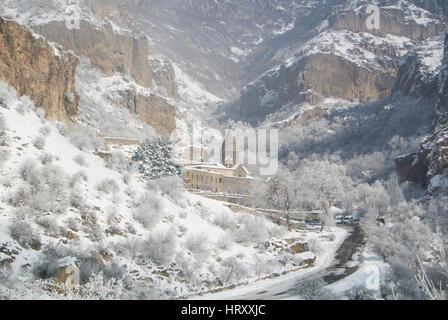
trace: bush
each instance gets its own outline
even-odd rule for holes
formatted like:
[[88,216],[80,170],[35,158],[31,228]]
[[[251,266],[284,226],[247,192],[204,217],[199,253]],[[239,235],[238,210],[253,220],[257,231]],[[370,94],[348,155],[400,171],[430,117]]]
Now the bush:
[[41,238],[37,231],[33,229],[31,225],[27,222],[15,222],[9,227],[10,233],[12,238],[18,242],[23,248],[28,249],[30,248],[36,250],[40,250],[41,246],[42,246],[41,242]]
[[69,184],[70,188],[74,188],[77,185],[82,181],[86,182],[88,181],[88,177],[85,171],[80,171],[76,173],[70,178]]
[[248,215],[245,215],[241,221],[242,225],[236,234],[236,240],[239,242],[248,243],[255,242],[269,238],[269,232],[267,228],[266,221],[260,217],[256,217]]
[[10,155],[9,151],[4,149],[1,149],[0,152],[0,168],[4,165],[7,160],[9,159]]
[[96,189],[101,192],[109,194],[114,193],[118,193],[120,189],[118,185],[115,180],[106,178],[97,185]]
[[179,177],[175,176],[171,176],[169,177],[164,177],[157,180],[157,183],[159,187],[159,189],[162,193],[163,196],[167,196],[171,198],[173,200],[178,203],[180,199],[182,199],[186,191],[185,184],[183,180]]
[[224,234],[224,235],[219,238],[216,244],[219,249],[224,250],[228,250],[232,248],[234,242],[232,236],[227,233]]
[[100,265],[92,253],[94,251],[98,251],[93,247],[87,248],[75,246],[68,246],[57,243],[50,243],[42,248],[39,258],[32,271],[39,279],[47,279],[55,277],[59,270],[60,260],[69,258],[72,260],[76,261],[81,273],[81,284],[87,284],[99,274],[103,275],[105,280],[118,279],[123,277],[125,273],[125,269],[113,261],[106,265]]
[[16,110],[19,114],[24,115],[27,113],[31,112],[34,108],[34,104],[28,96],[23,96],[19,98],[18,99],[20,103],[17,105]]
[[233,220],[232,221],[232,217],[227,211],[223,211],[215,215],[213,223],[221,228],[226,231],[235,229],[235,224]]
[[206,257],[209,253],[209,240],[206,235],[198,233],[196,234],[192,234],[188,236],[185,242],[185,248],[188,250],[199,259],[205,259]]
[[39,186],[41,182],[40,177],[41,179],[40,174],[35,161],[30,159],[23,161],[19,168],[19,174],[23,181],[27,182],[32,186]]
[[161,265],[165,265],[169,263],[172,259],[176,251],[177,244],[176,241],[176,232],[173,228],[165,232],[159,231],[150,235],[146,241],[145,239],[142,249],[142,258],[149,259],[155,263]]
[[146,229],[150,229],[156,226],[160,222],[163,217],[161,210],[161,204],[159,199],[154,197],[149,194],[147,194],[139,200],[139,203],[136,208],[133,215],[134,219],[142,225]]
[[112,154],[111,158],[106,160],[106,167],[110,169],[118,172],[123,173],[131,169],[131,164],[124,153],[120,151],[113,151]]
[[73,159],[75,162],[76,163],[82,167],[86,167],[88,166],[86,161],[85,160],[84,156],[81,154],[78,155]]
[[45,231],[46,234],[53,237],[61,235],[62,231],[62,229],[55,218],[43,216],[44,217],[39,217],[36,221],[36,223],[40,225]]
[[321,279],[317,278],[315,279],[306,279],[298,283],[298,286],[296,290],[299,295],[305,300],[316,300],[320,299],[321,296],[326,295],[326,291],[325,289],[326,283]]
[[230,283],[236,284],[240,282],[244,277],[248,275],[248,271],[244,264],[241,261],[241,260],[235,257],[229,257],[224,260],[222,264],[223,268],[222,272],[220,276],[223,283],[228,284],[232,284]]
[[42,165],[48,165],[52,164],[54,159],[53,155],[52,155],[48,153],[45,153],[39,157],[39,161],[40,161]]
[[184,172],[183,167],[175,157],[174,150],[175,148],[174,143],[167,138],[156,138],[152,140],[147,140],[141,144],[137,151],[133,154],[132,161],[138,165],[138,171],[150,180],[155,180],[163,177],[172,176],[182,176]]
[[81,210],[88,208],[88,204],[84,201],[84,198],[81,190],[80,189],[75,187],[73,191],[71,192],[69,200],[70,205],[75,208]]
[[[74,146],[81,150],[89,151],[93,151],[97,152],[104,144],[104,140],[100,139],[95,133],[90,130],[86,128],[78,128],[70,130],[64,132]],[[68,129],[66,128],[62,128],[63,131]]]
[[47,137],[51,134],[51,128],[48,126],[43,126],[39,131],[42,136]]
[[0,114],[0,135],[4,133],[6,129],[6,122],[2,114]]

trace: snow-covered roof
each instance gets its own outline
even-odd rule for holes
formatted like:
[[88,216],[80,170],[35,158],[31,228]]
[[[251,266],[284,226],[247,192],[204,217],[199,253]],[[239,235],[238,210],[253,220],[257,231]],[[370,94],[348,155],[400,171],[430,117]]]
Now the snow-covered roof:
[[328,212],[331,214],[343,214],[344,212],[345,211],[337,207],[333,206],[329,208]]

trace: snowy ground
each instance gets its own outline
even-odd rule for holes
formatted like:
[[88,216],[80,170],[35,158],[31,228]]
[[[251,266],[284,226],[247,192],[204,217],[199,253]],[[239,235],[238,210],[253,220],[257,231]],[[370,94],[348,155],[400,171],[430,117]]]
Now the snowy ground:
[[[334,227],[329,231],[337,237],[333,242],[328,241],[321,243],[320,250],[317,255],[315,266],[294,272],[272,279],[253,281],[248,285],[218,293],[200,296],[196,296],[190,299],[203,300],[244,300],[267,299],[294,299],[294,297],[287,296],[286,292],[294,287],[295,283],[299,280],[312,276],[324,270],[332,264],[336,252],[348,235],[348,231],[342,228]],[[311,232],[309,234],[310,238],[318,238],[322,234]]]
[[367,246],[362,252],[359,261],[360,265],[357,271],[349,276],[326,287],[328,289],[336,293],[341,293],[357,287],[364,287],[376,296],[376,298],[381,298],[380,291],[381,285],[388,267],[388,265],[382,261],[380,257],[372,252]]
[[[50,266],[69,259],[78,262],[85,277],[92,271],[92,263],[109,274],[123,276],[134,285],[143,287],[146,298],[175,298],[266,277],[303,266],[305,257],[294,255],[285,250],[268,250],[264,245],[267,240],[281,241],[287,239],[303,241],[317,240],[323,250],[314,249],[319,267],[328,256],[328,251],[336,245],[343,235],[343,231],[337,229],[323,233],[305,232],[291,232],[265,219],[242,213],[233,212],[222,203],[187,193],[185,188],[168,181],[149,183],[129,165],[128,157],[132,154],[132,147],[106,146],[91,128],[75,129],[47,119],[43,115],[42,110],[35,112],[32,102],[27,97],[17,97],[16,93],[4,83],[0,83],[0,117],[3,123],[1,129],[0,206],[0,265],[11,267],[11,277],[28,283],[38,279],[35,267],[48,260]],[[105,146],[112,150],[112,159],[102,158]],[[0,283],[0,294],[10,298],[10,293],[4,293],[5,283]],[[16,297],[31,299],[36,298],[24,292]],[[336,242],[328,240],[332,233],[336,233]],[[13,226],[20,229],[13,234]],[[31,247],[31,240],[39,244]],[[313,255],[309,252],[301,255]]]

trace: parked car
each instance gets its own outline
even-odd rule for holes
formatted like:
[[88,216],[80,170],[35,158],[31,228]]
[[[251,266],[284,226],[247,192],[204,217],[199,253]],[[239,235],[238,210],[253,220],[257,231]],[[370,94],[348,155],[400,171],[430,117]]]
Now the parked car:
[[322,225],[321,221],[317,219],[313,219],[313,220],[307,222],[308,225],[314,226],[318,226]]
[[344,222],[344,217],[342,216],[336,216],[335,219],[336,220],[336,224],[343,224]]

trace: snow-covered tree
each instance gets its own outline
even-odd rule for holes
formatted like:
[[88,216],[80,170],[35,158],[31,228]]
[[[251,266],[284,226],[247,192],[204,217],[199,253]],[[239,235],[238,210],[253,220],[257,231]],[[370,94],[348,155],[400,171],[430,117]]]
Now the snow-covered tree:
[[147,178],[151,180],[155,180],[163,177],[174,176],[182,176],[184,171],[182,166],[176,158],[174,152],[174,144],[170,139],[162,137],[164,138],[155,138],[151,140],[147,140],[142,143],[132,158],[132,161],[137,163],[139,171]]

